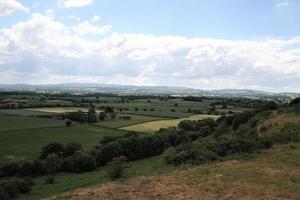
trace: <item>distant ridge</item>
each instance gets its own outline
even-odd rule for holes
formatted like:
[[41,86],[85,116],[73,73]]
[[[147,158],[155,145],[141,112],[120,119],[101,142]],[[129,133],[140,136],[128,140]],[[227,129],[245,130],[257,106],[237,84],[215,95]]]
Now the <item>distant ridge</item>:
[[229,89],[207,90],[196,89],[185,87],[158,86],[141,86],[125,85],[109,84],[87,83],[74,83],[52,84],[38,84],[40,85],[26,84],[19,83],[17,84],[0,84],[0,91],[24,91],[47,92],[68,92],[91,93],[110,93],[123,95],[127,94],[146,95],[159,95],[163,94],[174,95],[179,95],[216,96],[275,96],[280,96],[299,97],[300,95],[299,93],[290,93],[286,92],[280,93],[267,92],[258,90],[244,89]]

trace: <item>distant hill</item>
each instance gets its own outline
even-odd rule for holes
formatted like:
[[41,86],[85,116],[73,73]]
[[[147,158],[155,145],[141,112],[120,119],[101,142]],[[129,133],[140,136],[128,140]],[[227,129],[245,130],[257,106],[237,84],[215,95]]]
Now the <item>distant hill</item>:
[[299,97],[300,95],[299,93],[275,93],[256,90],[246,89],[230,89],[210,90],[206,90],[196,89],[185,87],[154,86],[142,86],[122,85],[108,84],[86,83],[66,83],[64,84],[45,84],[41,85],[23,84],[0,84],[0,90],[5,91],[29,91],[44,92],[48,91],[57,92],[72,92],[89,93],[93,92],[106,93],[111,93],[125,95],[125,94],[148,95],[159,95],[163,94],[172,95],[186,95],[209,96],[280,96]]

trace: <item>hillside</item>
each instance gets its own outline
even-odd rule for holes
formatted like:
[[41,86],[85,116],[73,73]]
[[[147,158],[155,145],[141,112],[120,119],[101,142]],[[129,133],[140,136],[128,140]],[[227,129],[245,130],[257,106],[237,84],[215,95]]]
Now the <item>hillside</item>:
[[[226,158],[222,161],[218,160],[211,163],[199,165],[185,165],[172,170],[157,174],[145,174],[141,176],[109,182],[94,186],[80,189],[49,198],[46,200],[71,199],[79,200],[88,199],[94,200],[99,199],[163,199],[167,200],[172,199],[273,199],[299,199],[300,193],[300,143],[298,140],[293,142],[283,142],[287,144],[276,144],[271,149],[258,151],[256,154],[249,155],[227,160]],[[258,121],[256,128],[257,132],[263,137],[268,137],[276,135],[281,136],[281,140],[289,137],[288,135],[282,137],[286,127],[296,126],[298,136],[300,130],[298,126],[300,119],[299,111],[297,107],[293,107],[273,111],[263,112],[252,118]],[[250,119],[249,123],[253,122]]]
[[50,198],[47,200],[70,199],[80,200],[87,199],[93,200],[100,199],[163,199],[200,199],[228,199],[297,199],[300,195],[300,166],[300,143],[293,143],[295,144],[278,145],[271,149],[264,151],[254,159],[248,160],[234,160],[197,166],[193,166],[161,175],[149,176],[142,176],[126,180],[116,181],[81,189]]

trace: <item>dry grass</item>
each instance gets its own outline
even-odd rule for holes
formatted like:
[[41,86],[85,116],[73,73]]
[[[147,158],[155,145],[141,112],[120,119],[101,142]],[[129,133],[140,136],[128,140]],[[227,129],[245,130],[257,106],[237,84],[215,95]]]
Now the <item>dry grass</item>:
[[257,130],[259,134],[271,134],[277,133],[285,127],[286,125],[291,124],[295,124],[300,123],[300,116],[295,115],[291,114],[278,114],[266,120],[258,126]]

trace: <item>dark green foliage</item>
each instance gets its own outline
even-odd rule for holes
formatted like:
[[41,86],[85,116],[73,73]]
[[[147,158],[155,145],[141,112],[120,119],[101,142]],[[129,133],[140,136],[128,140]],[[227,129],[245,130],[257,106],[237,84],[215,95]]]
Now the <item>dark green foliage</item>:
[[47,145],[42,148],[40,155],[40,159],[45,159],[49,156],[47,155],[53,154],[58,155],[56,156],[61,157],[63,156],[65,152],[65,148],[64,145],[63,145],[59,143],[51,143]]
[[100,112],[99,115],[99,120],[103,121],[108,117],[106,113],[104,112]]
[[275,110],[279,108],[279,106],[276,102],[272,101],[269,101],[265,104],[264,104],[260,110],[262,111],[267,110]]
[[100,140],[100,144],[103,145],[105,145],[109,143],[117,140],[118,138],[119,137],[109,136],[105,136]]
[[60,158],[54,154],[50,155],[49,155],[45,161],[45,165],[47,174],[53,174],[57,172],[63,171],[63,159]]
[[88,114],[87,122],[90,123],[94,123],[98,121],[96,113],[94,108],[92,106],[90,109],[89,107]]
[[240,124],[242,124],[248,122],[249,119],[255,115],[255,113],[253,112],[245,112],[237,114],[236,114],[232,122],[232,126],[233,130],[237,130],[239,128]]
[[71,157],[69,157],[64,160],[63,167],[65,171],[73,172],[76,173],[80,173],[90,171],[92,171],[96,169],[96,162],[93,156],[83,152],[77,152]]
[[299,105],[300,103],[300,98],[299,97],[294,99],[290,102],[290,106]]
[[87,117],[85,113],[80,110],[76,112],[69,112],[68,115],[68,119],[70,119],[70,120],[79,122],[83,123],[87,121]]
[[65,157],[72,156],[73,156],[76,151],[80,151],[82,149],[82,145],[80,143],[74,142],[70,142],[72,143],[68,143],[65,147],[64,157],[65,155]]
[[66,119],[65,122],[66,126],[71,126],[72,122],[70,119]]
[[127,158],[125,156],[122,156],[114,158],[113,157],[112,161],[111,161],[107,164],[108,168],[108,173],[109,177],[113,180],[123,177],[124,173],[124,169],[126,168],[126,164]]
[[13,162],[11,163],[5,164],[0,167],[0,177],[8,177],[13,176],[19,173],[20,169],[19,165]]
[[28,193],[31,191],[31,186],[32,188],[33,182],[29,179],[22,179],[14,177],[12,178],[0,180],[0,199],[12,199],[16,198],[19,194],[23,194]]

